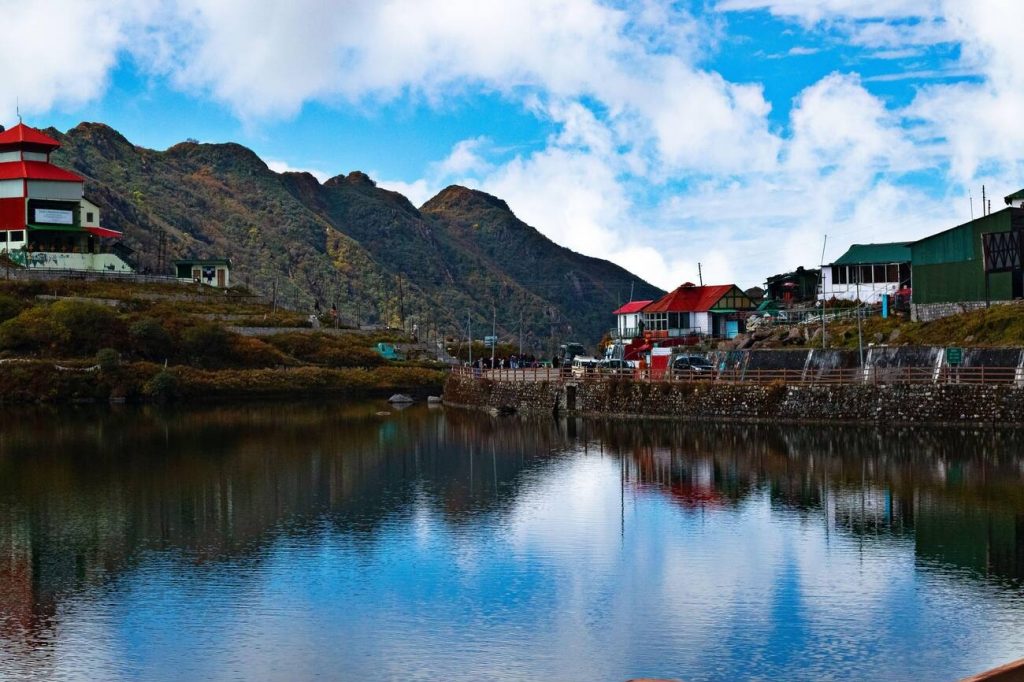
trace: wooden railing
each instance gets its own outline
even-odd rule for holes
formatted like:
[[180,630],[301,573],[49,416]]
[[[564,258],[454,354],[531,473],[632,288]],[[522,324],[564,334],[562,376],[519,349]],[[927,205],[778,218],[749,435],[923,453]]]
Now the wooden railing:
[[462,377],[511,382],[597,382],[623,380],[650,382],[710,382],[799,385],[876,384],[935,384],[1024,385],[1024,373],[1013,367],[885,367],[826,369],[726,369],[706,371],[693,370],[637,369],[580,369],[543,367],[511,369],[481,369],[461,366],[453,368],[454,373]]

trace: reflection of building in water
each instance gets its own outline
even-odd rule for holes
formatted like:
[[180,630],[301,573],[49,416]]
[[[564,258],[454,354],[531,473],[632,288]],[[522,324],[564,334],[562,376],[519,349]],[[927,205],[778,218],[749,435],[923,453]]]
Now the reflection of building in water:
[[659,429],[648,425],[608,424],[603,435],[622,455],[624,484],[649,494],[664,494],[687,508],[729,508],[767,489],[773,510],[796,512],[826,525],[827,529],[862,539],[899,540],[914,537],[918,558],[969,569],[978,574],[1024,580],[1024,481],[1024,435],[1015,431],[977,433],[937,430],[880,432],[873,429],[821,429],[792,427],[669,425]]

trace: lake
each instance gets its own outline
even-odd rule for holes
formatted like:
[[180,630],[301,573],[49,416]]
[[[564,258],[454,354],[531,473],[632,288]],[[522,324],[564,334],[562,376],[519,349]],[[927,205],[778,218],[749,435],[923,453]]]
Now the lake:
[[1024,656],[1024,431],[798,427],[498,419],[480,413],[416,406],[398,412],[380,402],[339,405],[263,404],[238,407],[7,409],[0,427],[0,680],[622,680],[643,675],[698,680],[783,679],[953,680]]

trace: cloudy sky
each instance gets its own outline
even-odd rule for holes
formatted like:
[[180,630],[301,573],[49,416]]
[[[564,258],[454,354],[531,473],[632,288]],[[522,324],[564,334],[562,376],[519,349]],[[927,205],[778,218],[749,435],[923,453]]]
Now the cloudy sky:
[[465,184],[504,197],[518,216],[560,243],[587,254],[609,258],[666,288],[695,277],[701,261],[706,281],[756,284],[775,272],[819,263],[826,233],[826,261],[839,256],[851,243],[913,239],[961,223],[980,210],[981,185],[986,184],[996,210],[1003,196],[1024,186],[1024,42],[1024,4],[1016,0],[617,0],[32,0],[0,0],[6,38],[0,44],[0,123],[14,123],[16,102],[28,124],[66,129],[83,120],[105,121],[137,144],[161,150],[188,137],[211,142],[236,141],[252,148],[275,169],[306,169],[324,178],[359,168],[419,204],[450,183]]

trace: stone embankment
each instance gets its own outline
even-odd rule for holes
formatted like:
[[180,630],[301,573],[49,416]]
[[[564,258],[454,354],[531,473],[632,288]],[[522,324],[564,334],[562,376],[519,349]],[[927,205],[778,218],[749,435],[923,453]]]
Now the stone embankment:
[[622,379],[589,382],[555,381],[518,382],[498,381],[453,374],[447,378],[444,395],[446,404],[530,415],[552,415],[647,418],[695,420],[778,422],[836,422],[1024,425],[1024,389],[1011,385],[939,384],[856,384],[791,386],[782,384],[758,384],[705,381],[689,382],[645,382]]

